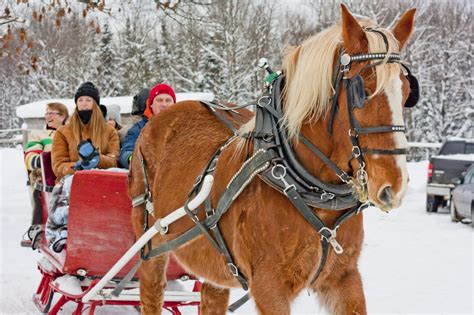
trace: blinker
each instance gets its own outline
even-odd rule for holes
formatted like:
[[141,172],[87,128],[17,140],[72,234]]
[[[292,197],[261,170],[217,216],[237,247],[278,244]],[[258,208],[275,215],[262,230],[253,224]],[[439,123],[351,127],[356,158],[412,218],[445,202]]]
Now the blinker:
[[412,108],[413,107],[418,103],[420,90],[419,92],[419,85],[418,80],[414,76],[409,73],[406,77],[408,79],[410,86],[410,92],[408,98],[405,103],[404,107],[408,108]]
[[353,77],[349,79],[347,79],[348,81],[347,88],[348,86],[347,93],[351,96],[349,96],[352,100],[352,107],[361,108],[363,108],[364,104],[366,100],[366,95],[364,85],[364,81],[362,77],[358,74]]

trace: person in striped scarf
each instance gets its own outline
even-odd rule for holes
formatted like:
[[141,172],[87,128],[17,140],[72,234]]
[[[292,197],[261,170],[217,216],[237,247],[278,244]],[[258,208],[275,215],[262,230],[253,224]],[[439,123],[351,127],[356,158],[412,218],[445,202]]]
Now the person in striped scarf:
[[45,128],[41,130],[32,130],[28,136],[28,142],[24,154],[24,159],[26,167],[29,173],[29,180],[32,193],[32,204],[33,212],[31,225],[27,232],[28,237],[31,242],[31,246],[34,247],[38,240],[37,236],[40,235],[42,228],[42,214],[40,205],[38,203],[38,195],[39,191],[35,189],[35,185],[40,184],[42,180],[41,175],[41,152],[50,152],[52,147],[52,140],[56,129],[65,124],[69,116],[67,108],[64,104],[55,102],[47,104],[45,115]]

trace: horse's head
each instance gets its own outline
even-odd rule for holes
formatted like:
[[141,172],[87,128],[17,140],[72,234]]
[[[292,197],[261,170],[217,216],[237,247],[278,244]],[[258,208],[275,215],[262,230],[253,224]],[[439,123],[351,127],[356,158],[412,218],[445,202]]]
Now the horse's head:
[[357,21],[343,4],[342,9],[342,23],[320,33],[292,51],[286,56],[283,67],[287,80],[285,96],[286,107],[284,121],[291,136],[296,136],[304,124],[324,126],[325,135],[333,145],[329,155],[336,164],[353,177],[352,181],[361,201],[369,200],[381,209],[387,211],[398,206],[406,189],[408,178],[406,166],[406,153],[407,141],[404,133],[403,108],[408,99],[412,99],[416,96],[411,94],[410,81],[417,80],[407,74],[405,67],[401,65],[399,53],[405,46],[413,30],[415,8],[406,12],[392,30],[382,29],[369,20]]

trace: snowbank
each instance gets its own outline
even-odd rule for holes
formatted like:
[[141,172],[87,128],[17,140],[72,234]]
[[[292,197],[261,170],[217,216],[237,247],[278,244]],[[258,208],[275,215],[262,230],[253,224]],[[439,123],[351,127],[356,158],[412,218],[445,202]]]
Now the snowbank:
[[[365,291],[369,314],[448,314],[473,314],[473,228],[459,223],[451,223],[449,215],[440,213],[425,213],[425,188],[428,161],[407,164],[410,178],[407,192],[401,207],[386,214],[375,208],[368,208],[364,214],[365,238],[359,264]],[[0,154],[0,249],[0,314],[33,314],[37,313],[31,298],[39,283],[40,276],[35,264],[42,256],[29,249],[19,247],[20,238],[29,225],[31,213],[21,149],[1,149]],[[292,314],[316,314],[321,312],[316,296],[304,290],[292,304]],[[98,307],[97,314],[138,314],[135,309],[128,307],[107,307]],[[239,314],[256,314],[253,302],[251,300],[235,313]],[[231,302],[243,295],[243,290],[231,290]],[[63,310],[63,314],[70,314],[73,310],[71,306],[66,305]],[[195,314],[195,309],[183,309],[185,314]]]

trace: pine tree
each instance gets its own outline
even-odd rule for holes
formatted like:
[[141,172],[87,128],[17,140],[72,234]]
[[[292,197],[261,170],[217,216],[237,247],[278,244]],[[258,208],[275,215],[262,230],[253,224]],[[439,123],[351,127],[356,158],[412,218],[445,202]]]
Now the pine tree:
[[109,25],[105,24],[100,40],[98,55],[97,80],[97,84],[103,96],[117,96],[122,95],[123,86],[120,77],[118,77],[116,50],[113,40],[113,35],[110,30]]

